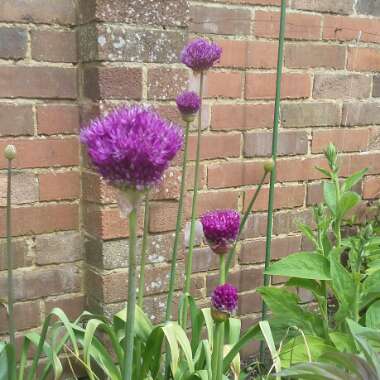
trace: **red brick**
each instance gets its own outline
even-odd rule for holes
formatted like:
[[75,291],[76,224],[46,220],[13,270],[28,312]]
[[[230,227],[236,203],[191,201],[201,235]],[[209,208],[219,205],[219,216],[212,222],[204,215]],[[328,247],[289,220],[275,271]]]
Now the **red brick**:
[[363,151],[367,150],[369,142],[369,130],[366,128],[359,129],[349,129],[319,130],[313,132],[312,149],[312,153],[322,153],[330,142],[334,143],[339,151],[348,152]]
[[4,59],[20,59],[25,58],[26,53],[27,49],[27,40],[28,38],[26,29],[22,28],[6,27],[0,27],[0,57]]
[[192,32],[231,35],[245,35],[250,34],[250,25],[251,21],[250,19],[251,15],[249,10],[238,9],[222,7],[192,6],[190,9],[190,20],[191,18],[190,31]]
[[157,68],[153,68],[148,71],[148,99],[175,99],[181,91],[185,90],[187,86],[188,76],[188,72],[183,69]]
[[267,213],[256,213],[252,214],[248,217],[246,225],[242,233],[242,239],[248,239],[253,238],[262,237],[266,236],[267,224]]
[[79,109],[76,105],[47,104],[45,105],[37,106],[37,125],[38,133],[41,134],[51,135],[56,134],[74,134],[78,133],[79,129]]
[[1,124],[0,136],[10,136],[29,135],[33,135],[34,131],[34,118],[32,106],[26,105],[16,105],[5,103],[0,103],[0,126]]
[[[51,138],[49,139],[18,140],[14,142],[17,150],[17,156],[14,162],[14,167],[21,168],[29,168],[67,166],[74,166],[79,164],[79,143],[77,138],[57,139]],[[0,168],[6,168],[6,161],[2,154],[0,157]],[[0,142],[0,150],[1,152],[10,141],[4,140]]]
[[[290,39],[309,40],[319,40],[321,31],[321,16],[317,15],[312,15],[297,13],[290,13],[287,15],[286,34],[286,38]],[[254,32],[257,37],[278,38],[280,21],[280,12],[269,12],[260,10],[255,12],[255,17]]]
[[353,13],[353,0],[334,0],[336,1],[324,0],[313,1],[305,0],[295,0],[292,4],[292,8],[295,8],[305,10],[320,12],[324,12],[342,14],[349,14]]
[[75,171],[71,171],[69,172],[58,172],[44,173],[39,175],[40,201],[65,200],[69,200],[78,199],[80,195],[80,173]]
[[24,22],[28,23],[33,22],[38,23],[59,24],[70,25],[75,23],[76,19],[76,12],[75,1],[71,0],[64,1],[48,0],[34,0],[30,3],[25,3],[25,0],[3,0],[0,9],[0,20],[8,22]]
[[281,4],[281,0],[211,0],[211,1],[235,4],[254,5],[271,5],[278,6]]
[[289,68],[317,68],[321,67],[326,68],[342,69],[345,67],[346,55],[346,47],[338,45],[325,45],[306,43],[308,44],[288,44],[285,49],[285,65]]
[[287,234],[298,232],[300,232],[299,228],[299,224],[302,223],[310,225],[312,229],[316,227],[313,222],[313,214],[311,209],[307,209],[305,210],[296,210],[280,211],[275,213],[273,223],[273,231],[274,235]]
[[346,177],[364,168],[368,168],[368,174],[380,174],[380,153],[361,153],[363,154],[357,153],[359,154],[354,154],[343,156],[341,160],[341,176]]
[[[77,229],[79,220],[78,215],[78,205],[64,204],[55,204],[57,205],[39,206],[14,208],[12,211],[12,232],[14,236],[37,234],[59,231],[72,230]],[[5,237],[5,208],[0,208],[0,237]]]
[[273,116],[274,108],[273,104],[241,104],[221,105],[218,104],[212,107],[211,129],[216,130],[246,130],[260,128],[271,128],[273,125]]
[[247,42],[247,67],[267,69],[276,68],[277,64],[278,46],[279,45],[275,42],[255,41]]
[[[38,301],[31,302],[17,303],[14,306],[14,321],[15,327],[17,331],[29,329],[40,326],[41,321],[41,317],[40,306]],[[8,333],[8,317],[6,309],[3,305],[0,309],[0,333]]]
[[[36,175],[32,173],[20,172],[14,172],[12,178],[12,205],[17,205],[36,202],[38,201],[38,188],[39,188],[37,179]],[[0,207],[6,206],[7,198],[7,184],[8,182],[6,173],[0,175]]]
[[373,42],[377,43],[380,42],[380,37],[378,31],[380,27],[380,21],[376,19],[350,17],[336,16],[324,16],[323,39],[344,41],[355,40],[359,40],[362,42]]
[[[20,239],[12,239],[12,244],[13,268],[18,268],[27,267],[32,265],[32,258],[29,251],[29,247],[28,242],[24,237]],[[6,241],[4,238],[0,243],[0,270],[6,270],[7,268],[6,245]]]
[[92,67],[84,70],[84,95],[94,100],[107,98],[112,99],[130,99],[139,100],[142,96],[142,72],[141,68],[117,67]]
[[[275,193],[274,208],[277,209],[294,208],[303,206],[305,197],[306,190],[304,185],[288,185],[286,186],[279,186],[275,188]],[[268,206],[268,202],[269,188],[263,188],[260,192],[258,197],[254,205],[253,210],[256,211],[263,211],[267,210]],[[255,190],[250,190],[245,192],[244,199],[244,210],[246,210],[254,194]]]
[[208,170],[208,188],[219,188],[240,186],[258,184],[260,181],[263,174],[263,164],[258,162],[236,162],[232,163],[222,163],[209,165]]
[[[246,82],[245,97],[248,99],[274,99],[276,91],[276,73],[247,73]],[[282,90],[281,95],[283,99],[302,98],[309,98],[311,91],[311,79],[308,74],[292,73],[283,74],[282,83]]]
[[348,48],[348,60],[347,65],[349,70],[360,71],[380,71],[380,49],[370,48]]
[[[203,134],[201,137],[201,159],[209,159],[231,157],[240,157],[240,149],[241,133],[232,133],[226,134],[222,134],[217,134],[209,135]],[[197,135],[192,135],[189,139],[189,160],[195,160],[196,156],[197,142]]]
[[363,197],[366,199],[378,199],[380,195],[380,177],[367,177],[364,179],[363,188]]
[[[261,263],[265,261],[265,254],[266,240],[261,238],[250,241],[243,241],[241,251],[239,255],[239,262],[242,264],[254,264]],[[301,238],[300,234],[295,236],[277,237],[272,238],[272,259],[275,260],[279,259],[293,253],[301,251]]]
[[75,63],[77,60],[76,33],[73,31],[38,30],[33,30],[31,33],[31,50],[32,58],[38,61],[59,62],[64,62]]
[[253,314],[254,313],[260,312],[262,305],[262,299],[260,295],[258,293],[254,292],[248,292],[250,293],[246,293],[239,295],[238,302],[238,311],[239,315]]
[[178,206],[177,202],[155,202],[151,204],[150,211],[150,219],[149,228],[150,232],[154,233],[159,232],[163,232],[175,230],[177,214],[178,212]]
[[82,295],[71,295],[67,296],[51,299],[45,300],[45,313],[49,313],[55,308],[59,308],[63,310],[70,320],[74,320],[84,311],[85,303],[85,297]]
[[72,68],[29,66],[0,66],[0,96],[11,98],[17,97],[34,98],[64,98],[75,99],[77,96],[77,86],[76,69]]
[[208,72],[206,80],[206,92],[208,97],[216,97],[235,98],[239,98],[241,97],[243,81],[242,76],[240,72]]
[[244,68],[247,64],[247,42],[238,40],[230,40],[225,39],[221,40],[214,41],[222,48],[223,52],[220,61],[214,66],[225,67]]

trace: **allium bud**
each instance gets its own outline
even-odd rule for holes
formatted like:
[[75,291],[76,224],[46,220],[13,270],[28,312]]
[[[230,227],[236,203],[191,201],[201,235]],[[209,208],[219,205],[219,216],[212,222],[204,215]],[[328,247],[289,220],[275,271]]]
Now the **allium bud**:
[[212,305],[212,315],[214,320],[222,322],[230,317],[230,315],[235,313],[237,308],[238,302],[238,296],[236,288],[230,284],[227,283],[222,285],[217,286],[214,290],[211,297]]
[[275,164],[273,159],[271,159],[266,161],[265,160],[263,167],[264,165],[264,169],[266,173],[271,173],[273,171],[274,167]]
[[325,155],[328,161],[330,168],[334,171],[338,170],[337,169],[337,164],[336,166],[337,158],[337,151],[335,145],[331,143],[330,142],[326,150],[325,151]]
[[176,99],[176,103],[178,108],[182,115],[183,121],[190,122],[194,121],[196,114],[199,110],[201,104],[201,100],[196,92],[190,91],[185,91],[179,95]]
[[16,156],[16,147],[13,145],[7,145],[4,151],[4,155],[7,160],[13,160]]

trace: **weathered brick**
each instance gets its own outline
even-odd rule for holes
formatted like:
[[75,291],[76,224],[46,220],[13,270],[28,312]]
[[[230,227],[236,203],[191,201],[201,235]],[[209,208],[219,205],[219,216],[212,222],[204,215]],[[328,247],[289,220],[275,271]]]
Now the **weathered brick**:
[[[34,327],[38,327],[41,322],[41,315],[39,302],[34,301],[30,302],[18,303],[14,304],[14,321],[15,327],[18,331],[23,330],[30,329]],[[8,333],[8,317],[6,308],[3,305],[0,309],[0,333]]]
[[185,90],[187,86],[188,74],[187,70],[181,69],[175,69],[167,68],[161,67],[163,68],[153,68],[148,71],[148,99],[175,99],[181,91]]
[[342,69],[345,67],[346,55],[346,49],[344,46],[336,45],[324,45],[307,43],[309,44],[288,44],[285,48],[285,65],[289,68],[317,68],[321,67],[326,68]]
[[260,311],[262,306],[262,299],[260,295],[258,293],[254,292],[248,292],[250,293],[246,293],[239,295],[238,302],[238,311],[239,315],[243,315],[255,313]]
[[367,177],[364,179],[363,188],[363,197],[366,199],[378,199],[380,194],[380,181],[379,177]]
[[178,204],[173,202],[153,202],[150,207],[150,218],[149,229],[151,233],[159,232],[163,232],[175,230],[177,214]]
[[[38,184],[37,179],[35,175],[31,173],[19,173],[15,172],[12,177],[11,189],[12,193],[12,204],[16,205],[37,202],[38,200]],[[7,180],[7,174],[0,174],[0,207],[6,206]]]
[[380,103],[376,102],[351,102],[347,103],[344,103],[343,107],[342,124],[345,126],[372,125],[370,124],[380,124]]
[[37,265],[58,264],[66,262],[73,262],[81,259],[82,255],[81,242],[81,237],[79,232],[73,231],[65,232],[37,236],[35,241],[36,263]]
[[380,14],[380,5],[378,1],[374,0],[358,0],[356,3],[356,9],[358,13],[362,14],[366,14],[372,16],[379,16]]
[[247,67],[267,69],[275,68],[277,66],[278,44],[277,42],[257,41],[247,41],[247,61],[246,65]]
[[231,130],[235,129],[240,130],[244,130],[260,128],[271,128],[273,125],[273,118],[274,108],[273,104],[236,104],[226,105],[216,104],[212,109],[211,128],[214,130]]
[[211,7],[195,5],[191,7],[190,12],[191,23],[190,24],[190,31],[197,33],[205,33],[229,35],[246,35],[250,33],[251,14],[249,10],[238,9],[222,7]]
[[71,295],[67,296],[61,297],[45,300],[45,313],[49,313],[53,308],[59,308],[63,310],[70,320],[74,320],[84,311],[85,303],[85,297],[82,295]]
[[[320,40],[321,24],[322,16],[316,15],[310,15],[298,13],[290,13],[287,15],[286,26],[286,38],[290,39],[305,40]],[[254,28],[254,32],[257,37],[274,38],[278,38],[280,21],[280,12],[269,12],[260,10],[255,12]]]
[[[242,243],[242,247],[239,256],[239,262],[242,264],[252,264],[261,263],[265,261],[265,251],[266,243],[265,239],[260,238],[250,241],[246,241]],[[301,251],[301,235],[294,235],[296,236],[276,237],[272,238],[272,259],[275,260],[279,259],[293,253]]]
[[1,127],[0,132],[0,136],[8,136],[31,135],[34,133],[34,119],[32,106],[26,105],[16,105],[5,103],[0,103],[0,123]]
[[237,98],[241,97],[243,82],[243,78],[241,72],[209,72],[207,76],[205,85],[207,89],[206,92],[208,97],[216,97]]
[[76,171],[72,171],[68,172],[56,172],[44,173],[39,175],[39,197],[41,201],[64,200],[69,200],[78,199],[80,195],[80,173]]
[[332,13],[343,14],[349,14],[353,13],[353,0],[334,0],[336,1],[324,0],[313,1],[307,0],[295,0],[292,4],[292,8],[311,11]]
[[[305,197],[306,190],[304,185],[293,185],[291,186],[279,186],[275,188],[275,192],[274,209],[280,209],[293,208],[303,206]],[[269,188],[263,188],[260,192],[254,205],[253,211],[264,211],[268,209],[268,204]],[[250,190],[245,192],[244,199],[244,210],[246,210],[255,192],[254,190]]]
[[78,106],[74,105],[58,104],[47,104],[45,105],[37,106],[37,129],[39,134],[53,135],[54,134],[74,134],[78,133],[79,129],[79,110]]
[[70,25],[75,23],[76,19],[76,9],[74,0],[61,1],[51,0],[35,0],[31,1],[25,0],[3,0],[0,6],[0,20],[7,22],[27,22],[55,24],[55,23],[59,24]]
[[262,237],[266,235],[267,223],[267,214],[265,213],[255,213],[253,214],[252,214],[248,217],[246,225],[242,233],[242,239],[246,239],[253,238]]
[[345,41],[354,40],[364,42],[380,42],[380,37],[378,33],[380,25],[380,21],[375,19],[353,17],[333,16],[326,15],[324,19],[323,34],[323,39]]
[[375,97],[380,97],[380,76],[377,76],[377,75],[373,77],[373,83],[372,96]]
[[95,53],[88,48],[83,49],[82,56],[85,61],[91,61],[94,54],[97,54],[96,59],[104,61],[143,62],[168,63],[178,62],[181,51],[186,42],[186,34],[182,31],[162,31],[142,29],[140,30],[132,30],[123,25],[102,25],[97,27],[97,37],[87,36],[82,34],[81,36],[87,44],[91,37],[90,44],[94,45]]
[[254,5],[269,5],[278,6],[281,4],[281,0],[210,0],[210,1],[227,3],[234,4]]
[[[14,236],[37,234],[59,231],[72,230],[77,229],[79,220],[78,215],[78,205],[62,204],[58,204],[55,205],[27,207],[15,208],[11,211],[13,215],[12,230]],[[0,211],[0,237],[5,237],[5,209],[1,208]]]
[[[32,263],[32,259],[29,255],[29,249],[28,240],[21,238],[23,239],[12,239],[12,246],[13,268],[17,268],[30,266]],[[0,241],[0,270],[7,270],[6,244],[5,239]]]
[[246,67],[247,63],[247,42],[245,41],[236,40],[220,39],[215,42],[221,47],[223,52],[220,61],[215,64],[215,66],[220,67],[228,67],[241,68]]
[[[25,57],[27,48],[27,32],[24,28],[10,27],[0,27],[0,58],[7,59],[21,59]],[[1,7],[0,10],[1,13]]]
[[[306,154],[308,150],[308,137],[307,132],[301,131],[287,131],[279,133],[278,152],[278,156],[288,155]],[[271,156],[272,144],[272,132],[249,132],[244,134],[244,156],[248,157],[265,156]]]
[[201,248],[195,248],[193,251],[193,264],[192,269],[193,273],[206,272],[213,270],[218,269],[219,265],[219,261],[217,255],[213,254],[213,253],[209,247],[203,247]]
[[[248,99],[274,99],[276,92],[276,73],[246,73],[246,80],[245,97]],[[302,98],[309,98],[311,91],[311,79],[308,74],[300,73],[287,73],[282,76],[281,95],[283,99]]]
[[31,33],[31,50],[32,58],[38,61],[59,62],[71,62],[75,63],[77,60],[76,33],[72,31],[39,30],[33,30]]
[[0,66],[0,96],[11,98],[17,97],[34,98],[64,98],[75,99],[77,96],[77,87],[76,68],[49,67],[31,66]]
[[[79,145],[78,138],[74,138],[58,139],[53,138],[49,139],[18,140],[14,143],[17,149],[17,155],[14,161],[14,167],[21,168],[32,168],[56,166],[74,166],[79,164]],[[2,154],[0,157],[0,168],[5,168],[7,164],[5,159]],[[7,139],[0,142],[0,149],[3,150],[6,145],[10,143]]]
[[84,95],[94,100],[103,98],[116,99],[132,99],[139,100],[142,96],[142,72],[141,68],[115,67],[92,67],[84,70]]
[[322,99],[368,98],[370,96],[372,79],[370,76],[355,74],[318,74],[314,76],[313,98]]
[[368,175],[375,174],[380,174],[380,159],[379,161],[380,155],[377,153],[369,153],[365,152],[363,153],[357,153],[349,155],[342,157],[341,162],[341,176],[346,177],[364,168],[368,168]]
[[362,129],[340,129],[315,131],[313,132],[312,149],[312,153],[322,153],[330,142],[334,143],[339,151],[348,152],[363,151],[367,150],[369,143],[369,130],[361,128]]
[[347,63],[348,69],[355,71],[380,71],[380,49],[372,48],[348,48],[348,59]]
[[299,232],[299,224],[301,223],[311,225],[313,229],[312,211],[310,210],[296,211],[292,210],[290,211],[282,211],[275,213],[273,223],[273,231],[275,235],[283,234],[287,234],[295,232]]
[[282,106],[281,118],[283,126],[289,128],[296,127],[331,126],[340,125],[341,115],[340,105],[333,103],[328,103],[314,102],[312,103],[289,103]]

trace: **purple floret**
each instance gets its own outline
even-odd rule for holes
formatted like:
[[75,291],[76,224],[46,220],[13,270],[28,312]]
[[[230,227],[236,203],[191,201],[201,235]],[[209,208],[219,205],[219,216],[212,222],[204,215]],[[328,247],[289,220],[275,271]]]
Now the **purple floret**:
[[176,100],[177,106],[180,112],[185,115],[191,114],[195,114],[199,109],[201,104],[201,100],[197,94],[198,93],[196,93],[192,91],[186,91],[182,93],[176,98]]
[[228,246],[235,241],[239,233],[240,221],[240,214],[234,210],[217,210],[204,214],[201,218],[204,234],[207,241],[215,253],[224,253]]
[[204,39],[199,38],[190,42],[181,52],[181,62],[187,66],[195,71],[204,71],[209,69],[215,63],[219,61],[222,53],[222,49],[216,44],[208,41]]
[[214,290],[211,297],[212,303],[213,308],[217,310],[222,312],[226,312],[232,314],[236,311],[238,303],[238,299],[237,288],[228,283],[221,285],[217,286]]
[[125,106],[114,110],[104,117],[93,120],[81,133],[81,142],[85,144],[91,161],[103,177],[111,184],[120,188],[130,188],[140,190],[146,189],[156,184],[160,181],[165,170],[182,146],[183,138],[181,129],[172,123],[160,117],[158,113],[151,109],[143,106],[135,105],[131,106]]

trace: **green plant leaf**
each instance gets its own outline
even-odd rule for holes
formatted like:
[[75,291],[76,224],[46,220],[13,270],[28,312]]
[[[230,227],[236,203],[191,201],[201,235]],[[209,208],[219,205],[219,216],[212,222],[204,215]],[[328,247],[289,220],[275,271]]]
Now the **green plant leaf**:
[[288,256],[277,262],[273,263],[265,273],[271,275],[276,275],[309,279],[322,280],[331,280],[330,275],[329,260],[320,254],[312,252],[300,252]]
[[342,190],[343,192],[346,191],[351,190],[352,187],[362,180],[363,176],[367,173],[368,169],[366,168],[364,169],[359,171],[355,173],[349,177],[345,179],[342,186]]
[[355,353],[357,350],[354,342],[351,335],[337,331],[329,334],[329,336],[331,340],[335,346],[340,352],[344,352]]
[[350,192],[348,191],[344,193],[343,193],[340,200],[338,209],[337,216],[338,219],[342,219],[346,214],[349,211],[357,205],[361,200],[361,199],[360,195],[354,192]]
[[316,248],[318,244],[313,231],[312,230],[310,226],[302,223],[301,222],[298,226],[298,227],[303,234],[313,243]]
[[336,189],[335,184],[332,182],[323,181],[323,188],[324,200],[326,204],[334,216],[337,214],[337,208]]
[[281,371],[281,359],[278,352],[277,351],[273,337],[270,326],[268,322],[269,321],[260,321],[259,324],[261,330],[271,355],[272,361],[275,368],[277,372]]
[[320,285],[317,281],[311,279],[299,278],[295,278],[293,277],[288,280],[285,284],[285,286],[290,287],[301,288],[306,289],[312,292],[315,297],[323,297],[324,295],[323,291]]
[[316,167],[314,168],[323,174],[328,178],[332,177],[331,176],[331,173],[327,170],[323,168],[319,167]]
[[370,328],[379,329],[380,329],[380,300],[378,300],[370,305],[366,313],[366,326]]

